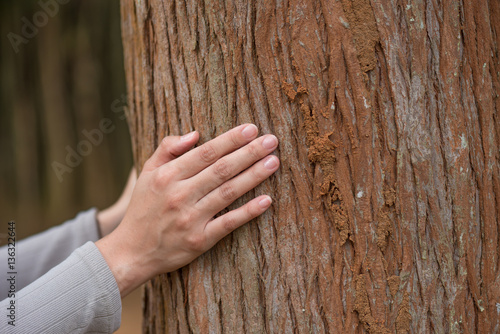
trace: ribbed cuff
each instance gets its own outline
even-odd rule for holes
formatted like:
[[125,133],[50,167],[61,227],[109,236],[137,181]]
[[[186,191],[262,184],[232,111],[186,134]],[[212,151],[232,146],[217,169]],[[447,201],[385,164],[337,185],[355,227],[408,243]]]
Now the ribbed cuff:
[[[99,288],[99,293],[102,297],[98,297],[98,307],[95,308],[96,311],[94,324],[90,329],[94,328],[101,331],[103,327],[107,328],[107,332],[111,333],[115,331],[120,327],[121,321],[121,313],[122,309],[120,292],[116,280],[109,267],[96,245],[92,241],[87,243],[75,251],[76,255],[80,256],[82,260],[87,266],[92,278],[95,279],[95,286]],[[99,319],[105,320],[104,324]]]
[[[102,255],[94,243],[88,242],[71,254],[67,259],[31,284],[16,293],[15,300],[16,309],[15,326],[11,326],[5,321],[0,322],[0,333],[14,334],[48,333],[113,333],[120,327],[121,319],[121,298],[119,289],[115,279],[110,269]],[[0,309],[4,310],[4,320],[7,307],[12,303],[8,298],[0,302]]]

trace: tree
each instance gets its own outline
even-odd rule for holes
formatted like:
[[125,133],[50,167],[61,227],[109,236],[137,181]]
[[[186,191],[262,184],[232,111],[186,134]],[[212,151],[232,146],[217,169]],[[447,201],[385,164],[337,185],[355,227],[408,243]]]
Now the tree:
[[129,117],[136,163],[140,167],[165,135],[175,135],[198,129],[204,142],[240,123],[253,122],[265,133],[274,133],[281,140],[278,154],[282,163],[277,175],[234,204],[234,208],[259,193],[271,193],[275,202],[269,212],[230,235],[203,256],[181,270],[155,278],[145,288],[144,333],[206,333],[423,333],[492,333],[500,331],[500,239],[499,124],[500,66],[499,62],[500,2],[442,0],[412,1],[366,0],[214,1],[122,0],[122,28],[128,89]]

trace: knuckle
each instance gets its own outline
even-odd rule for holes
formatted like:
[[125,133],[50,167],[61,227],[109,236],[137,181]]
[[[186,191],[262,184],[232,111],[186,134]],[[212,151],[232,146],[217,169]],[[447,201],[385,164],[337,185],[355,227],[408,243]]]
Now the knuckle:
[[203,161],[207,163],[212,163],[217,157],[216,151],[215,150],[212,144],[208,143],[204,144],[205,145],[200,146],[200,157],[202,160]]
[[190,230],[192,231],[194,227],[196,227],[199,220],[199,215],[197,211],[193,209],[188,208],[187,209],[185,205],[184,206],[181,212],[179,212],[179,217],[178,222],[180,226],[181,227],[185,230]]
[[178,167],[174,165],[169,165],[168,168],[161,168],[157,169],[154,178],[154,185],[162,188],[169,184],[175,177],[180,172]]
[[177,219],[175,223],[175,228],[179,231],[187,231],[189,228],[189,222],[187,220],[181,219]]
[[258,160],[261,156],[260,150],[258,149],[257,145],[253,144],[249,145],[247,145],[247,154],[253,158],[254,160]]
[[192,235],[188,237],[187,241],[188,247],[192,250],[197,252],[201,252],[204,251],[206,240],[205,236],[202,234],[196,233],[198,234],[192,234]]
[[220,159],[214,166],[214,171],[215,175],[221,179],[226,179],[230,177],[231,173],[231,169],[228,162],[224,159]]
[[[177,193],[169,196],[166,202],[166,207],[168,211],[180,211],[185,201],[185,197],[183,193]],[[183,221],[186,219],[181,219],[178,221]]]
[[260,208],[256,205],[247,205],[245,208],[245,214],[248,220],[252,219],[255,217],[259,216],[262,212]]
[[235,133],[230,133],[229,135],[229,139],[231,143],[234,148],[240,147],[242,145],[238,137]]
[[225,201],[230,202],[234,201],[235,200],[237,195],[235,190],[233,186],[229,184],[225,184],[221,186],[220,186],[219,190],[221,198]]
[[171,181],[172,177],[171,172],[168,170],[162,169],[158,169],[153,181],[154,185],[158,188],[162,188],[164,187]]
[[160,148],[160,149],[164,150],[169,149],[167,148],[171,145],[170,144],[171,137],[167,136],[168,137],[164,137],[161,141],[159,146]]
[[233,231],[239,226],[234,216],[230,215],[227,215],[223,216],[221,224],[225,231],[228,232],[228,233]]
[[183,231],[189,230],[189,229],[191,225],[191,220],[189,216],[184,214],[185,215],[180,216],[175,222],[175,226],[178,230]]
[[254,180],[258,181],[263,180],[268,176],[265,168],[256,164],[258,165],[254,165],[250,170],[251,175]]
[[142,171],[147,171],[154,170],[154,166],[155,168],[153,161],[152,163],[152,158],[147,159],[143,166]]

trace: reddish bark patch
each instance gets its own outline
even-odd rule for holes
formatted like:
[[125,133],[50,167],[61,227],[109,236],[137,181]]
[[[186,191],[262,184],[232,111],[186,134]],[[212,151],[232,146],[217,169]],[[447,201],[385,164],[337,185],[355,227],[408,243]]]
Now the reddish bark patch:
[[391,188],[389,189],[385,189],[383,192],[384,199],[387,206],[393,206],[395,203],[396,196],[396,192],[395,189]]
[[382,208],[379,212],[378,215],[378,223],[376,232],[377,236],[377,246],[382,250],[384,250],[387,244],[387,239],[390,235],[392,232],[392,225],[391,220],[389,214],[386,210]]
[[347,17],[349,24],[348,26],[351,30],[355,41],[355,45],[358,52],[358,58],[362,71],[367,72],[374,69],[377,63],[375,52],[375,45],[379,42],[379,37],[373,12],[369,0],[343,0],[342,2],[344,11]]
[[391,333],[387,328],[379,323],[372,315],[367,292],[365,284],[365,279],[366,274],[361,274],[356,277],[356,296],[354,306],[354,310],[358,313],[359,319],[362,324],[367,331],[372,334],[387,334]]
[[400,277],[396,275],[392,275],[394,276],[390,276],[387,280],[390,293],[393,298],[394,298],[399,288],[400,281]]
[[324,196],[325,206],[333,218],[335,226],[339,231],[341,244],[342,246],[347,240],[350,232],[348,216],[344,207],[343,199],[334,177],[335,149],[335,145],[329,138],[332,134],[331,132],[320,136],[318,122],[316,115],[316,111],[309,108],[306,98],[308,93],[306,89],[302,86],[297,76],[298,86],[296,91],[294,85],[286,82],[282,82],[282,88],[287,97],[292,101],[297,101],[303,116],[306,132],[308,148],[308,158],[311,163],[319,164],[323,174],[323,180],[320,186],[321,191],[319,196]]
[[409,296],[408,292],[405,292],[405,293],[402,304],[398,312],[398,315],[396,321],[396,333],[399,334],[404,333],[408,333],[410,330],[411,320],[411,316],[409,310]]

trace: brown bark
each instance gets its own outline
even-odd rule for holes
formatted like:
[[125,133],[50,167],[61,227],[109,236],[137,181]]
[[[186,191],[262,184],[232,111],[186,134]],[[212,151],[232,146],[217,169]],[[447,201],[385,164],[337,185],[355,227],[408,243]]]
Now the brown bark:
[[129,114],[136,164],[140,167],[165,135],[200,130],[202,143],[240,123],[253,122],[265,133],[275,133],[281,141],[278,153],[282,163],[278,174],[233,205],[232,209],[257,194],[270,193],[275,201],[269,212],[224,239],[209,252],[179,271],[156,277],[145,288],[144,333],[310,333],[423,333],[496,333],[500,331],[500,265],[499,98],[500,91],[498,43],[500,8],[499,1],[415,1],[364,0],[216,1],[122,0],[122,27],[129,98]]

